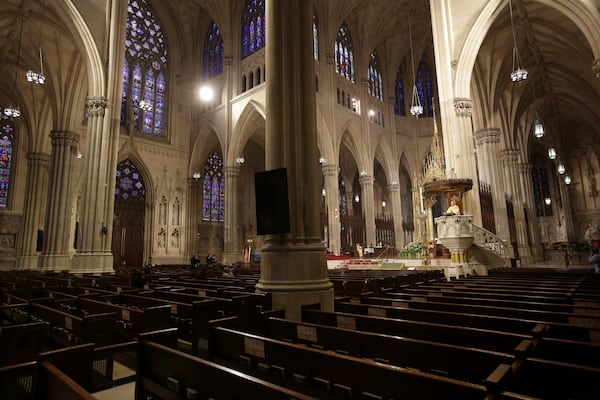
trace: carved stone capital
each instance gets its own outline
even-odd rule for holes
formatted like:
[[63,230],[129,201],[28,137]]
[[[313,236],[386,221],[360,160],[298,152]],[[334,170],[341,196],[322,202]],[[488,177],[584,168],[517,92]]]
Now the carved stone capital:
[[460,117],[471,117],[472,115],[472,100],[468,98],[455,98],[454,101],[454,107],[456,115]]
[[49,154],[43,153],[27,153],[26,156],[29,165],[35,165],[47,167],[50,163],[51,157]]
[[503,160],[506,162],[511,163],[516,163],[518,160],[519,153],[520,153],[518,149],[512,148],[510,149],[505,149],[501,151],[501,155]]
[[51,140],[53,146],[63,145],[68,146],[74,146],[78,144],[81,136],[77,133],[69,131],[57,130],[52,130],[50,134]]
[[500,139],[500,135],[501,133],[499,128],[484,128],[478,130],[474,133],[477,145],[480,146],[486,144],[495,144],[499,143]]
[[105,110],[107,106],[107,102],[106,97],[102,96],[91,96],[86,98],[86,113],[88,117],[104,116]]
[[363,175],[359,177],[359,184],[360,182],[361,186],[368,185],[373,185],[374,181],[374,179],[372,176],[368,175]]
[[322,168],[322,172],[325,177],[330,176],[328,177],[333,177],[337,176],[338,170],[338,169],[337,165],[333,164],[323,164],[321,170]]
[[240,167],[238,166],[227,166],[223,168],[223,169],[226,178],[236,178],[239,176],[240,172]]

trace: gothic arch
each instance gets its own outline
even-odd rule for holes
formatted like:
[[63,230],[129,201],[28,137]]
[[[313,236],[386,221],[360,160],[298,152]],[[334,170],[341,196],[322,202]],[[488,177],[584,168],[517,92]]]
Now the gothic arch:
[[236,159],[243,151],[246,144],[254,134],[259,133],[263,144],[265,140],[264,136],[265,122],[265,114],[264,106],[252,99],[246,106],[240,115],[233,129],[232,139],[227,154],[227,156],[224,161],[224,165],[233,165]]
[[192,176],[193,172],[201,171],[208,155],[217,145],[220,147],[222,153],[223,146],[222,145],[216,128],[212,122],[208,121],[202,125],[194,143],[190,156],[188,176]]
[[359,170],[365,170],[368,174],[372,174],[373,169],[372,156],[367,150],[367,146],[359,130],[354,125],[354,121],[349,119],[340,132],[343,132],[339,139],[338,148],[338,154],[340,154],[341,146],[344,144],[353,156]]

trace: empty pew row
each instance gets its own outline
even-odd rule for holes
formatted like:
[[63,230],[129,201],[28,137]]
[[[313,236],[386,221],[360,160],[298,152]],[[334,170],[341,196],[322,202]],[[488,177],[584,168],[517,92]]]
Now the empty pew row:
[[225,398],[246,400],[287,400],[291,399],[306,400],[317,398],[252,376],[210,361],[151,342],[143,341],[139,345],[139,367],[137,371],[135,395],[135,400],[144,400],[157,397],[164,400],[180,400],[193,398],[204,399],[221,399]]
[[547,326],[543,324],[537,324],[529,333],[513,333],[488,329],[468,327],[463,325],[450,325],[437,322],[427,322],[389,318],[372,315],[362,315],[349,313],[321,311],[317,306],[305,306],[302,310],[302,321],[312,323],[361,331],[387,334],[397,336],[427,340],[440,343],[471,347],[515,355],[521,358],[528,355],[561,362],[585,365],[591,367],[600,368],[599,356],[600,352],[600,344],[566,339],[547,337],[545,333]]
[[210,359],[228,366],[239,368],[244,372],[269,379],[275,383],[287,385],[300,384],[297,390],[320,391],[319,399],[332,394],[335,398],[370,399],[425,398],[485,399],[492,395],[497,399],[519,399],[532,398],[520,394],[503,391],[491,394],[485,386],[402,367],[395,366],[366,359],[362,359],[315,348],[247,333],[224,327],[214,326],[211,330],[209,345]]
[[371,315],[393,318],[432,322],[508,332],[524,334],[528,335],[540,326],[544,326],[543,334],[547,337],[559,338],[590,342],[597,342],[600,336],[597,328],[584,324],[575,324],[575,319],[567,323],[548,322],[500,316],[420,309],[413,309],[399,306],[384,306],[368,304],[360,304],[340,301],[335,303],[335,310],[352,314]]
[[[0,398],[14,400],[44,400],[49,399],[66,400],[90,400],[95,398],[91,393],[114,386],[116,382],[113,378],[113,363],[118,360],[131,370],[132,374],[123,380],[132,382],[136,379],[135,372],[138,362],[138,347],[139,341],[135,341],[102,347],[97,347],[92,343],[62,348],[38,353],[35,358],[29,361],[0,367]],[[176,342],[176,331],[172,329],[141,334],[139,340],[150,340],[165,346],[174,346]]]
[[295,322],[269,316],[265,321],[265,336],[272,338],[305,344],[357,357],[374,359],[376,361],[409,368],[471,382],[484,384],[495,391],[510,391],[545,398],[549,398],[558,393],[565,398],[582,398],[586,394],[600,392],[600,368],[545,359],[534,356],[535,352],[529,350],[533,345],[533,340],[523,340],[512,354],[483,350],[465,344],[461,346],[401,337],[390,334],[371,333],[302,322]]
[[596,307],[591,307],[584,304],[576,304],[557,303],[541,302],[507,299],[500,299],[481,297],[476,293],[469,293],[465,294],[458,292],[450,292],[446,291],[438,292],[427,292],[419,295],[401,290],[399,291],[389,291],[382,293],[382,297],[402,301],[415,301],[441,303],[453,303],[473,305],[486,305],[496,307],[502,307],[550,312],[568,313],[582,315],[600,316],[600,309]]
[[482,304],[476,301],[472,302],[462,302],[449,300],[445,301],[423,301],[423,298],[398,299],[392,296],[386,297],[380,297],[364,296],[360,298],[362,304],[380,305],[424,310],[457,312],[480,315],[485,315],[515,318],[544,322],[569,324],[567,323],[575,323],[600,328],[600,312],[593,312],[598,310],[592,309],[578,308],[578,313],[563,311],[552,311],[534,308],[527,308],[526,304],[522,303],[520,307],[516,305],[509,307],[504,304],[502,306],[490,304]]

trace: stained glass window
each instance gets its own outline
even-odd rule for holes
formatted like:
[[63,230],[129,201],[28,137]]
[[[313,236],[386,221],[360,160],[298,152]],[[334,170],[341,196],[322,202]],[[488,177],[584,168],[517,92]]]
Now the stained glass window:
[[242,58],[245,58],[264,47],[265,43],[265,13],[264,0],[247,0],[245,5],[244,12],[242,16]]
[[394,111],[396,115],[406,116],[406,111],[404,93],[403,80],[403,76],[401,68],[398,68],[395,85],[395,92]]
[[315,12],[313,12],[313,55],[315,60],[319,60],[319,50],[318,31],[318,20],[317,16]]
[[383,102],[383,86],[381,72],[381,66],[376,51],[373,51],[370,56],[370,61],[368,69],[368,93]]
[[425,62],[421,62],[418,68],[416,82],[417,91],[423,108],[423,112],[422,116],[427,117],[433,117],[433,84],[431,75],[431,71],[429,67]]
[[138,201],[145,201],[145,186],[142,178],[136,166],[131,160],[127,159],[117,165],[115,195],[119,200]]
[[335,58],[336,72],[352,82],[355,82],[353,47],[349,31],[345,23],[340,28],[337,35],[335,46]]
[[550,196],[550,189],[546,159],[546,157],[539,153],[535,153],[532,158],[532,166],[531,175],[533,190],[536,213],[537,216],[550,216],[553,214],[552,209],[552,204],[547,205],[545,202],[545,198]]
[[205,78],[210,78],[217,75],[223,71],[223,42],[220,31],[215,22],[212,22],[209,28],[205,39],[203,59],[203,69]]
[[0,129],[1,127],[0,134],[0,208],[8,207],[8,200],[10,179],[12,158],[14,146],[13,139],[13,135],[14,127],[11,121],[4,115],[2,107],[0,110]]
[[[123,82],[121,124],[132,123],[134,128],[148,134],[164,136],[165,100],[166,87],[167,55],[166,42],[160,26],[150,7],[151,0],[130,0],[128,7],[128,17],[126,27],[126,46]],[[143,101],[144,106],[140,107]]]
[[203,215],[202,217],[204,221],[220,222],[224,222],[224,213],[225,205],[224,198],[225,184],[223,172],[223,162],[221,156],[217,153],[212,153],[208,158],[205,164],[204,171],[203,198]]

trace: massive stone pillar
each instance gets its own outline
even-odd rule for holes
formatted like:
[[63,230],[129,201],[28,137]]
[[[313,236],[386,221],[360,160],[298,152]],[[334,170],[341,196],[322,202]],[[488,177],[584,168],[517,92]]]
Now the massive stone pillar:
[[404,238],[402,225],[403,219],[402,211],[401,198],[399,186],[397,182],[394,182],[388,186],[388,192],[390,197],[391,203],[391,208],[394,226],[394,242],[393,244],[397,251],[405,247]]
[[44,225],[44,217],[45,203],[43,200],[47,197],[48,183],[48,176],[50,161],[50,155],[41,153],[29,153],[26,155],[28,166],[23,222],[23,230],[19,244],[16,262],[16,269],[21,270],[34,270],[38,268],[38,251],[37,247],[38,237],[38,230],[43,229]]
[[[500,164],[500,153],[499,149],[500,137],[500,130],[496,128],[479,129],[475,134],[477,148],[479,172],[480,179],[490,184],[492,189],[492,198],[495,221],[496,235],[510,244],[510,234],[509,230],[504,179],[501,168],[497,168]],[[514,249],[509,245],[507,257],[514,257]]]
[[240,166],[229,166],[224,168],[225,178],[225,210],[224,233],[224,244],[223,263],[234,263],[242,260],[242,250],[240,246],[239,220],[238,213],[238,179],[240,172]]
[[[186,225],[186,235],[187,239],[186,254],[186,260],[190,260],[192,255],[198,255],[198,219],[202,212],[202,204],[201,187],[199,179],[191,178],[188,181],[187,209],[188,221]],[[151,243],[152,238],[148,239]]]
[[268,73],[266,89],[265,165],[267,170],[286,168],[288,185],[290,230],[288,234],[265,234],[261,260],[261,277],[257,286],[258,291],[272,293],[273,309],[285,309],[287,318],[297,320],[301,319],[301,305],[319,303],[324,310],[333,310],[333,286],[328,278],[325,248],[321,242],[319,215],[320,210],[321,182],[318,159],[316,119],[316,101],[314,87],[314,71],[312,46],[305,45],[312,42],[313,0],[266,0],[266,69]]
[[518,161],[519,149],[506,149],[502,151],[502,158],[504,162],[504,167],[507,187],[512,196],[515,225],[517,237],[518,256],[522,263],[527,264],[531,261],[531,253],[527,238],[527,227],[525,221],[525,214],[522,195],[520,188],[520,181]]
[[532,165],[528,163],[523,163],[519,165],[520,179],[520,193],[522,193],[522,199],[525,205],[530,205],[526,208],[527,218],[526,222],[528,231],[528,235],[532,256],[536,260],[541,260],[543,257],[543,251],[541,243],[540,230],[538,224],[538,219],[535,208],[535,200],[533,192],[533,186],[531,182]]
[[375,213],[374,194],[374,177],[367,175],[363,175],[358,179],[361,186],[362,199],[361,197],[363,214],[365,222],[365,241],[364,246],[374,247],[376,240]]
[[328,223],[328,246],[331,252],[336,255],[340,255],[341,247],[341,230],[340,213],[339,190],[339,182],[338,169],[337,165],[325,164],[322,168],[325,184],[325,191],[326,195],[325,199],[327,207]]
[[76,253],[73,260],[73,272],[113,272],[113,256],[111,251],[115,177],[116,169],[115,150],[113,141],[117,141],[117,134],[111,134],[106,130],[104,121],[107,104],[107,100],[102,97],[89,97],[86,101],[88,119],[87,130],[87,141],[84,170],[82,176],[83,181],[82,196],[79,213],[80,218],[81,236]]
[[48,198],[45,222],[43,249],[39,262],[39,270],[71,270],[71,251],[73,247],[73,235],[71,231],[73,212],[73,172],[79,138],[78,133],[56,130],[50,133],[52,145]]

